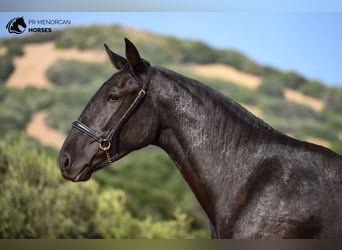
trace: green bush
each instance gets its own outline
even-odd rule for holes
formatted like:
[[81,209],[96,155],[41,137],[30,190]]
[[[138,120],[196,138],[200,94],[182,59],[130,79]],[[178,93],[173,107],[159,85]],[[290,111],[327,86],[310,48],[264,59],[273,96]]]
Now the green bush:
[[306,79],[297,73],[292,71],[287,72],[283,72],[272,68],[271,67],[267,67],[264,73],[263,80],[262,78],[262,83],[259,88],[260,91],[265,94],[270,95],[281,96],[284,89],[287,88],[295,89],[297,90],[301,88],[306,85],[307,81]]
[[23,90],[11,89],[4,87],[0,86],[0,131],[3,135],[11,131],[18,130],[23,130],[26,126],[30,119],[33,113],[41,109],[48,107],[51,103],[51,96],[49,91],[33,88],[27,88]]
[[104,49],[103,44],[107,43],[116,48],[116,44],[120,45],[120,50],[116,52],[123,52],[123,39],[125,36],[123,29],[119,26],[114,25],[110,26],[99,26],[95,25],[88,27],[76,27],[63,29],[63,31],[55,40],[56,46],[60,48],[67,48],[76,47],[82,50],[91,49]]
[[23,43],[19,40],[14,40],[10,42],[12,43],[8,43],[7,46],[7,55],[11,57],[12,58],[16,56],[22,56],[24,54],[23,47]]
[[26,140],[22,138],[17,142],[12,144],[4,143],[0,150],[0,159],[2,172],[0,186],[0,238],[59,238],[84,237],[91,232],[92,222],[88,216],[96,211],[96,199],[87,198],[96,196],[97,190],[97,186],[95,182],[84,183],[77,186],[63,180],[55,163],[55,160],[48,157],[44,154],[39,154],[36,150],[31,148]]
[[23,55],[22,43],[18,40],[12,40],[11,42],[5,43],[7,51],[5,55],[0,56],[0,82],[5,82],[14,70],[14,66],[13,61],[14,57]]
[[318,98],[323,98],[327,88],[326,87],[324,84],[318,81],[308,81],[298,90],[301,91],[303,94]]
[[332,87],[327,90],[326,94],[324,100],[325,98],[326,109],[331,111],[338,112],[339,115],[341,115],[342,111],[342,88],[334,87]]
[[73,86],[55,88],[51,100],[54,105],[50,105],[47,118],[47,124],[50,126],[66,133],[70,130],[72,122],[78,118],[83,108],[99,86],[93,84],[83,88],[84,87],[80,88],[79,85],[71,85]]
[[[116,190],[108,190],[101,193],[99,197],[99,204],[95,214],[95,221],[101,221],[101,223],[97,225],[97,231],[106,238],[148,238],[146,239],[160,238],[169,239],[187,237],[190,222],[187,217],[178,210],[176,210],[174,215],[175,219],[168,221],[163,221],[155,222],[149,217],[145,219],[141,220],[133,218],[129,212],[125,210],[125,206],[126,196],[124,192]],[[106,217],[106,221],[102,219]]]
[[183,54],[183,62],[189,63],[190,62],[196,62],[201,64],[210,63],[215,61],[217,62],[218,53],[212,48],[206,44],[202,42],[192,41],[183,41],[181,45],[183,47],[181,47]]
[[270,75],[272,76],[263,77],[262,82],[258,89],[259,92],[261,93],[272,97],[283,98],[283,94],[284,86],[280,85],[276,76]]
[[279,77],[282,84],[284,86],[288,88],[295,89],[299,89],[303,86],[305,85],[307,80],[302,76],[298,74],[299,73],[293,71],[289,71],[289,72],[282,73]]
[[235,68],[244,72],[245,72],[256,75],[261,75],[263,71],[263,67],[259,64],[255,62],[241,53],[235,50],[217,50],[216,52],[217,56],[216,61],[212,61],[212,63],[221,63],[230,65]]
[[12,61],[12,57],[11,57],[7,55],[3,55],[5,56],[0,56],[0,81],[4,82],[10,75],[14,70],[14,66]]
[[61,86],[69,86],[73,84],[83,85],[88,85],[97,81],[99,85],[103,83],[106,80],[112,75],[114,71],[110,64],[89,63],[72,60],[59,60],[48,69],[46,73],[49,80],[55,84]]
[[13,143],[2,141],[0,147],[0,238],[81,238],[85,237],[108,238],[181,238],[189,237],[189,218],[178,210],[173,219],[166,221],[155,221],[150,218],[138,219],[133,217],[127,210],[125,206],[125,195],[123,191],[112,189],[101,192],[95,180],[84,183],[73,183],[62,178],[59,169],[56,164],[56,160],[43,153],[39,153],[25,137],[21,136]]

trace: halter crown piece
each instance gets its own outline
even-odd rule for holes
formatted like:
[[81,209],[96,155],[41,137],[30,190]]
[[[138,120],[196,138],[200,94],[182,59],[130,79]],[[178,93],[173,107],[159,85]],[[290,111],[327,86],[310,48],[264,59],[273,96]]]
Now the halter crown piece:
[[90,128],[85,124],[78,120],[77,120],[72,123],[72,127],[77,129],[93,139],[95,141],[98,143],[100,149],[105,152],[108,163],[111,165],[112,163],[111,157],[109,151],[111,147],[114,136],[118,136],[120,130],[124,124],[130,116],[137,108],[142,101],[144,97],[147,93],[147,89],[152,80],[154,68],[151,64],[150,66],[147,75],[146,81],[144,82],[143,86],[140,90],[135,98],[127,110],[122,116],[116,125],[112,129],[105,138],[97,134],[94,130]]

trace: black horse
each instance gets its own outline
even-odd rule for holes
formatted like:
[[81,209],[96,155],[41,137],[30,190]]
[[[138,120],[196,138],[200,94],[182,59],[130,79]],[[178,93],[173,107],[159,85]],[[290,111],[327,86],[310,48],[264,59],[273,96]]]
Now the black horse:
[[126,38],[126,58],[119,56],[105,46],[112,63],[118,71],[107,80],[87,104],[78,121],[73,122],[73,127],[65,141],[60,153],[60,166],[62,174],[65,178],[74,181],[87,181],[93,172],[121,158],[131,152],[151,144],[157,145],[166,151],[173,160],[189,185],[209,218],[213,238],[342,238],[342,157],[326,148],[291,138],[281,133],[253,115],[238,104],[196,80],[190,79],[161,67],[153,66],[147,61],[141,58],[137,48]]

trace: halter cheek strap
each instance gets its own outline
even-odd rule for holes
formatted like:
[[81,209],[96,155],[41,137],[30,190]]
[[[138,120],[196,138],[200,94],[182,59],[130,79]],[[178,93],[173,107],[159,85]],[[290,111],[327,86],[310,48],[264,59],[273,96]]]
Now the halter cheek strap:
[[94,130],[90,128],[85,124],[77,120],[72,123],[72,127],[77,129],[85,134],[90,137],[99,144],[100,149],[105,152],[109,165],[112,164],[111,155],[110,157],[109,150],[112,145],[112,141],[114,137],[118,135],[119,131],[127,120],[137,108],[142,101],[147,92],[147,89],[152,80],[153,72],[155,68],[151,65],[148,72],[146,80],[135,98],[127,110],[122,116],[118,122],[108,134],[105,138],[97,134]]

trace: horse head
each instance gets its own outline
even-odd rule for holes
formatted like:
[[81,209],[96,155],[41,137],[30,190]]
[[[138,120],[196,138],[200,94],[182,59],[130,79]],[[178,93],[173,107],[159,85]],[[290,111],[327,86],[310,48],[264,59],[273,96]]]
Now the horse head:
[[19,17],[21,18],[17,18],[16,21],[17,25],[19,26],[19,25],[23,27],[24,28],[26,28],[26,24],[23,17]]
[[74,181],[84,181],[88,180],[93,172],[121,158],[134,150],[144,147],[153,142],[156,136],[158,121],[150,89],[154,78],[155,70],[149,62],[141,58],[137,48],[127,39],[125,39],[126,51],[126,58],[123,57],[113,52],[105,44],[105,48],[111,62],[118,71],[111,76],[98,90],[90,100],[81,114],[78,120],[73,123],[73,127],[70,131],[61,149],[59,158],[60,168],[63,176],[67,179]]

